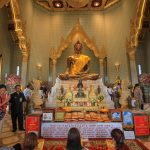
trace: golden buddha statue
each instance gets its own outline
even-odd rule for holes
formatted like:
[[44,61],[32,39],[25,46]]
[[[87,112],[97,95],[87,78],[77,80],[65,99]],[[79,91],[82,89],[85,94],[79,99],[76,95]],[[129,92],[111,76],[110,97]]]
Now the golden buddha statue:
[[65,73],[64,74],[60,74],[59,77],[61,79],[66,80],[71,78],[76,79],[82,78],[83,79],[96,79],[100,76],[97,74],[91,74],[87,73],[89,72],[89,66],[91,59],[89,56],[84,55],[81,53],[82,49],[82,44],[78,41],[77,41],[74,46],[74,50],[75,54],[71,56],[70,55],[67,59],[67,69]]

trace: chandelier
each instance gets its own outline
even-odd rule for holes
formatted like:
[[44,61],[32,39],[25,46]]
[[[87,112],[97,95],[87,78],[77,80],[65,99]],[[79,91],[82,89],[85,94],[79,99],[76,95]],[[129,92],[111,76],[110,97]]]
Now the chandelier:
[[89,2],[89,0],[66,0],[69,5],[75,8],[80,8],[86,6]]

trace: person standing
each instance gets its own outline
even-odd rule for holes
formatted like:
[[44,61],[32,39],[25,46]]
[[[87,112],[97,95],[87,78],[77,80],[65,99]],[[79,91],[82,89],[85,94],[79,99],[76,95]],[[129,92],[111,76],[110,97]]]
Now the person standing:
[[111,86],[109,86],[111,85],[107,86],[107,91],[111,98],[112,101],[113,99],[113,90]]
[[11,107],[11,116],[13,129],[12,132],[16,132],[17,128],[17,120],[18,118],[19,130],[24,131],[25,129],[23,127],[23,102],[27,101],[26,100],[24,95],[21,91],[21,87],[20,85],[16,85],[15,87],[15,91],[17,91],[11,94],[11,98],[9,102],[10,102],[11,106],[10,109]]
[[28,84],[24,90],[23,93],[26,99],[26,102],[24,107],[25,111],[25,114],[28,114],[29,110],[29,104],[31,99],[32,93],[32,85],[30,84]]
[[9,102],[10,98],[10,96],[6,94],[6,86],[4,84],[0,84],[0,134],[2,131],[2,129],[4,121],[4,117],[6,113],[7,102]]
[[139,84],[135,84],[133,91],[134,97],[134,98],[138,101],[140,109],[142,109],[143,111],[144,107],[143,104],[144,106],[143,94]]

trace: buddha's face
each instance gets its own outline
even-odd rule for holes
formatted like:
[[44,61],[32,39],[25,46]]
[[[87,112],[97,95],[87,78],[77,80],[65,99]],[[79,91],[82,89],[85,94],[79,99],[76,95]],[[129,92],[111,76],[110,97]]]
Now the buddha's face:
[[82,45],[81,43],[76,43],[74,49],[76,54],[80,54],[81,53]]

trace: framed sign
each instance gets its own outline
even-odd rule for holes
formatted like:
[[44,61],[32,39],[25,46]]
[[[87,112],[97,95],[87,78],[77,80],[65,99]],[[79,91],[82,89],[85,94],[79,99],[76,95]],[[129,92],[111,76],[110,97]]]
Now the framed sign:
[[30,132],[33,132],[37,134],[37,136],[40,136],[41,120],[41,115],[30,115],[26,116],[26,134]]
[[55,121],[61,122],[62,121],[63,123],[64,119],[65,112],[61,111],[63,112],[60,111],[56,111],[58,112],[55,112]]
[[53,112],[43,112],[42,119],[42,121],[53,121]]
[[125,110],[125,112],[124,110],[122,114],[123,116],[123,127],[126,128],[133,128],[133,119],[132,112],[129,110]]
[[122,115],[120,110],[111,110],[111,120],[116,122],[117,121],[122,121]]
[[65,110],[61,108],[57,108],[56,110],[55,108],[55,121],[62,122],[64,121],[65,111]]
[[150,135],[149,124],[149,116],[145,114],[138,114],[134,115],[134,124],[135,132],[135,136],[140,137],[138,136],[146,137]]
[[46,108],[48,109],[43,109],[42,120],[43,121],[53,121],[54,119],[54,109],[50,108]]
[[126,139],[135,139],[135,136],[134,131],[124,131],[125,140]]

